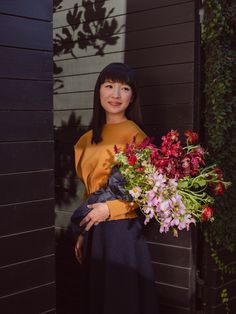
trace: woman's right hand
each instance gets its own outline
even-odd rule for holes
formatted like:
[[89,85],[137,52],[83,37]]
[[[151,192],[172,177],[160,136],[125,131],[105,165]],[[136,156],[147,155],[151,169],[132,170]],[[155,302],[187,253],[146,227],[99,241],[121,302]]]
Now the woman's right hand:
[[82,254],[84,241],[84,234],[83,236],[82,234],[78,236],[77,241],[75,245],[75,255],[77,260],[81,265],[82,263],[83,258]]

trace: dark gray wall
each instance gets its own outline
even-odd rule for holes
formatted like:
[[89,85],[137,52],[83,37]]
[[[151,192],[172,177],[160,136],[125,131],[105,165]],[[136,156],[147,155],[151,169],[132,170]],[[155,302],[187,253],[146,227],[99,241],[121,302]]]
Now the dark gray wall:
[[22,313],[55,313],[54,236],[54,182],[53,159],[54,153],[52,103],[52,4],[50,0],[10,0],[0,0],[0,95],[0,209],[0,249],[1,253],[0,264],[0,311],[5,314]]

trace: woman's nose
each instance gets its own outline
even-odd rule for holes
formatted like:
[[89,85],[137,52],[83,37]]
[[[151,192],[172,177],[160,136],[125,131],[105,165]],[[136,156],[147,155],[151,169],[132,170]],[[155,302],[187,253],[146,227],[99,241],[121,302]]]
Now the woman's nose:
[[121,91],[119,87],[114,87],[113,92],[113,97],[118,98],[121,96]]

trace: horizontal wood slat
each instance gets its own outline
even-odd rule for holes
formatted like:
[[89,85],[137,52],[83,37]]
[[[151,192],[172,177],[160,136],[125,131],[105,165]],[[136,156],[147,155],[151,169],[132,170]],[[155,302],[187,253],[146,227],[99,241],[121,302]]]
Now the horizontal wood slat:
[[1,257],[0,268],[4,266],[16,263],[23,262],[23,261],[37,258],[48,255],[54,254],[54,229],[55,228],[51,227],[43,230],[33,231],[29,233],[25,233],[14,235],[7,237],[0,238],[0,247],[1,251],[6,253]]
[[52,256],[51,256],[31,261],[14,265],[12,266],[1,268],[0,270],[1,282],[5,284],[0,286],[0,296],[3,296],[11,294],[22,291],[23,293],[26,289],[30,289],[41,285],[45,285],[50,282],[54,281],[54,257]]
[[[167,284],[161,283],[156,283],[158,293],[157,293],[159,297],[163,303],[175,305],[177,307],[188,307],[189,305],[189,299],[185,296],[188,295],[188,288],[181,288],[176,286],[172,286]],[[175,313],[175,311],[171,312],[174,313]]]
[[43,199],[47,199],[52,197],[54,193],[54,176],[53,171],[43,171],[39,172],[29,173],[24,173],[8,175],[0,175],[0,182],[1,190],[0,205],[4,205],[9,204]]
[[0,79],[1,88],[0,107],[0,111],[3,110],[52,110],[53,103],[52,98],[52,82],[48,81],[38,81],[26,80],[4,79]]
[[52,80],[52,73],[53,69],[52,64],[52,52],[47,52],[37,51],[14,48],[1,47],[0,52],[0,78],[10,78],[42,80]]
[[176,304],[166,303],[161,303],[160,305],[160,309],[161,313],[170,314],[191,314],[193,313],[191,309],[188,307],[186,308],[182,307],[178,307],[174,305]]
[[53,116],[51,111],[2,111],[0,117],[0,141],[14,141],[37,140],[51,140],[53,137]]
[[[17,293],[13,295],[0,299],[0,308],[4,314],[23,313],[25,314],[40,313],[46,312],[52,308],[55,304],[55,283],[47,284],[46,285],[23,292]],[[53,312],[55,314],[55,308]]]
[[[6,205],[8,206],[1,206],[0,209],[1,213],[0,226],[0,237],[12,234],[30,231],[35,230],[33,229],[47,228],[54,225],[54,220],[55,216],[52,209],[54,206],[54,199],[45,200],[25,203]],[[27,235],[30,237],[30,234]]]
[[51,31],[52,26],[50,22],[45,22],[36,20],[26,19],[8,15],[4,15],[0,14],[1,26],[5,29],[7,29],[7,32],[0,32],[0,45],[17,47],[22,48],[28,48],[46,50],[52,50]]
[[172,246],[168,246],[168,250],[165,245],[157,243],[149,243],[149,249],[151,253],[152,259],[152,261],[163,264],[166,264],[174,266],[185,267],[187,268],[190,267],[191,260],[190,259],[191,250],[188,248],[184,248]]
[[[193,121],[193,114],[192,110],[193,110],[192,106],[188,103],[186,104],[164,105],[155,105],[147,106],[143,107],[143,116],[145,124],[154,124],[154,123],[159,125],[168,120],[168,123],[176,124],[176,122],[181,125],[181,124],[188,123],[192,123]],[[175,111],[175,113],[173,116],[173,111]]]
[[184,268],[173,267],[168,264],[159,264],[154,263],[153,266],[155,276],[155,280],[158,282],[165,283],[170,285],[174,285],[181,288],[189,288],[190,276],[190,269]]
[[[171,232],[166,233],[159,233],[159,224],[154,222],[145,226],[145,233],[148,240],[149,241],[162,244],[167,246],[170,245],[175,247],[186,248],[191,248],[191,232],[185,231],[184,230],[179,233],[178,237],[174,237]],[[194,229],[194,226],[191,228]]]
[[0,5],[0,13],[4,13],[12,15],[15,15],[39,19],[51,21],[52,19],[52,7],[51,0],[20,0],[22,1],[14,0],[1,0]]
[[0,143],[0,154],[1,158],[0,169],[0,174],[4,174],[8,173],[29,171],[40,170],[53,169],[54,160],[53,159],[54,145],[53,141],[49,142],[41,142],[9,143]]

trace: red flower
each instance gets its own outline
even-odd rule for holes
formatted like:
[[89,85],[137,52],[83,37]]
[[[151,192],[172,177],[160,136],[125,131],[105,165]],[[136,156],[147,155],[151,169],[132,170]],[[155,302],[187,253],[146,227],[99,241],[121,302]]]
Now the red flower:
[[166,137],[168,138],[166,139],[172,142],[177,142],[179,137],[179,132],[178,134],[177,130],[170,130],[172,131],[168,132]]
[[134,166],[137,160],[137,157],[133,155],[132,155],[128,157],[128,161],[129,165]]
[[221,182],[219,182],[214,186],[213,191],[215,195],[223,195],[225,190],[224,184]]
[[213,215],[213,209],[207,205],[204,205],[203,207],[204,211],[203,209],[202,217],[203,221],[206,221],[210,219]]
[[184,133],[184,134],[186,137],[189,144],[193,144],[194,142],[198,141],[198,137],[199,138],[197,133],[196,133],[191,130],[186,130]]
[[182,159],[181,163],[182,161],[182,167],[185,169],[190,167],[190,158],[186,156]]
[[176,144],[172,144],[170,148],[171,154],[173,156],[178,157],[182,155],[183,153],[183,149],[180,144],[180,142],[179,140]]
[[216,168],[215,167],[214,172],[217,176],[218,179],[221,180],[223,176],[222,170],[220,168]]

